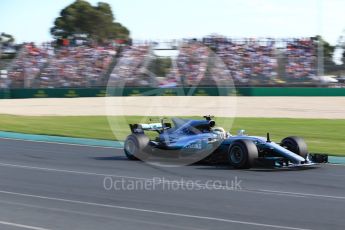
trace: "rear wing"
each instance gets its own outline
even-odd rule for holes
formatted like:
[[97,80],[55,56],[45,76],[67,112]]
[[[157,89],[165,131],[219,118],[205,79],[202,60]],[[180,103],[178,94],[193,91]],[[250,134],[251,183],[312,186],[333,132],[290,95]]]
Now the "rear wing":
[[129,124],[131,132],[134,133],[144,133],[144,131],[156,131],[159,133],[161,133],[163,130],[171,128],[171,123],[152,123],[148,124]]

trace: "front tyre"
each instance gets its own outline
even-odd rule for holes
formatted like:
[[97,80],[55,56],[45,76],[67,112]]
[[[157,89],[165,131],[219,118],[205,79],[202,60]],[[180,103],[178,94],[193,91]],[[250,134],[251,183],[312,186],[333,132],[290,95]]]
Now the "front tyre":
[[126,157],[130,160],[136,160],[145,159],[143,158],[146,154],[145,153],[145,149],[147,149],[149,141],[149,138],[144,134],[131,134],[126,138],[124,146],[124,150]]
[[280,145],[284,147],[290,151],[297,154],[302,157],[305,158],[306,158],[308,154],[308,150],[307,145],[304,140],[303,138],[295,136],[289,136],[291,137],[287,137],[282,140]]
[[231,165],[235,168],[240,169],[247,169],[252,167],[256,158],[258,158],[258,150],[256,146],[252,141],[248,140],[236,140],[230,145],[228,153],[228,160]]

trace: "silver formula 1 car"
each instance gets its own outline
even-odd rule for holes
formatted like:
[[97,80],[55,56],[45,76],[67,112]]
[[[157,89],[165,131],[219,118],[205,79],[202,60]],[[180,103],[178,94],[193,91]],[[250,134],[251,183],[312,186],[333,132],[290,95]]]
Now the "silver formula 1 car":
[[[236,168],[250,168],[256,164],[262,164],[277,167],[289,167],[308,166],[327,161],[327,155],[313,155],[308,153],[307,145],[301,137],[291,136],[285,138],[279,143],[272,142],[268,132],[266,137],[252,136],[246,135],[245,130],[240,130],[237,135],[232,135],[220,127],[216,127],[216,123],[211,116],[204,116],[204,120],[195,120],[176,118],[172,118],[172,123],[165,123],[163,118],[160,123],[140,124],[130,124],[131,134],[126,138],[124,146],[124,151],[128,159],[133,160],[146,160],[155,159],[161,161],[178,162],[178,160],[190,163],[200,162],[219,163],[228,163]],[[156,137],[150,139],[146,132],[153,131],[157,133]]]

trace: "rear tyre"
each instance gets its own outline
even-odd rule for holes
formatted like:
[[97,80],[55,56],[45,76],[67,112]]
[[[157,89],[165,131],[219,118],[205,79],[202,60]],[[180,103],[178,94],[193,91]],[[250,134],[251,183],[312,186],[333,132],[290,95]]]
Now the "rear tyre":
[[130,160],[143,160],[146,155],[145,150],[148,147],[149,139],[145,134],[131,134],[126,138],[124,146],[124,150],[126,157]]
[[308,150],[307,145],[304,140],[303,138],[295,136],[285,137],[281,142],[281,145],[292,152],[293,152],[304,158],[306,158],[308,154]]
[[228,160],[231,165],[235,168],[242,169],[246,169],[250,168],[254,165],[254,161],[258,158],[258,150],[256,146],[252,141],[248,140],[237,140],[232,143],[229,148],[228,155]]

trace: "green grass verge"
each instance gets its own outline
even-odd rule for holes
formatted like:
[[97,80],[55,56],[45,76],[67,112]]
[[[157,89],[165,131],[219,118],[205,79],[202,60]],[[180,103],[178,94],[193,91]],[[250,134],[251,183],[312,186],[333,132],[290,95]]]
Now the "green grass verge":
[[[271,135],[271,139],[278,142],[283,138],[290,135],[295,135],[304,137],[309,147],[310,151],[315,152],[326,153],[334,155],[345,155],[345,119],[298,119],[276,118],[236,118],[231,129],[232,133],[236,133],[238,129],[245,129],[249,135],[256,135],[265,136],[268,130]],[[107,117],[103,116],[46,116],[42,117],[32,116],[22,116],[0,115],[0,130],[34,134],[40,134],[64,136],[114,140],[115,138],[108,124]],[[129,132],[128,124],[120,122],[116,130],[116,137],[122,141]],[[216,118],[217,125],[228,129],[231,127],[229,118]],[[126,118],[128,123],[136,123],[140,121],[142,117],[131,116]]]

